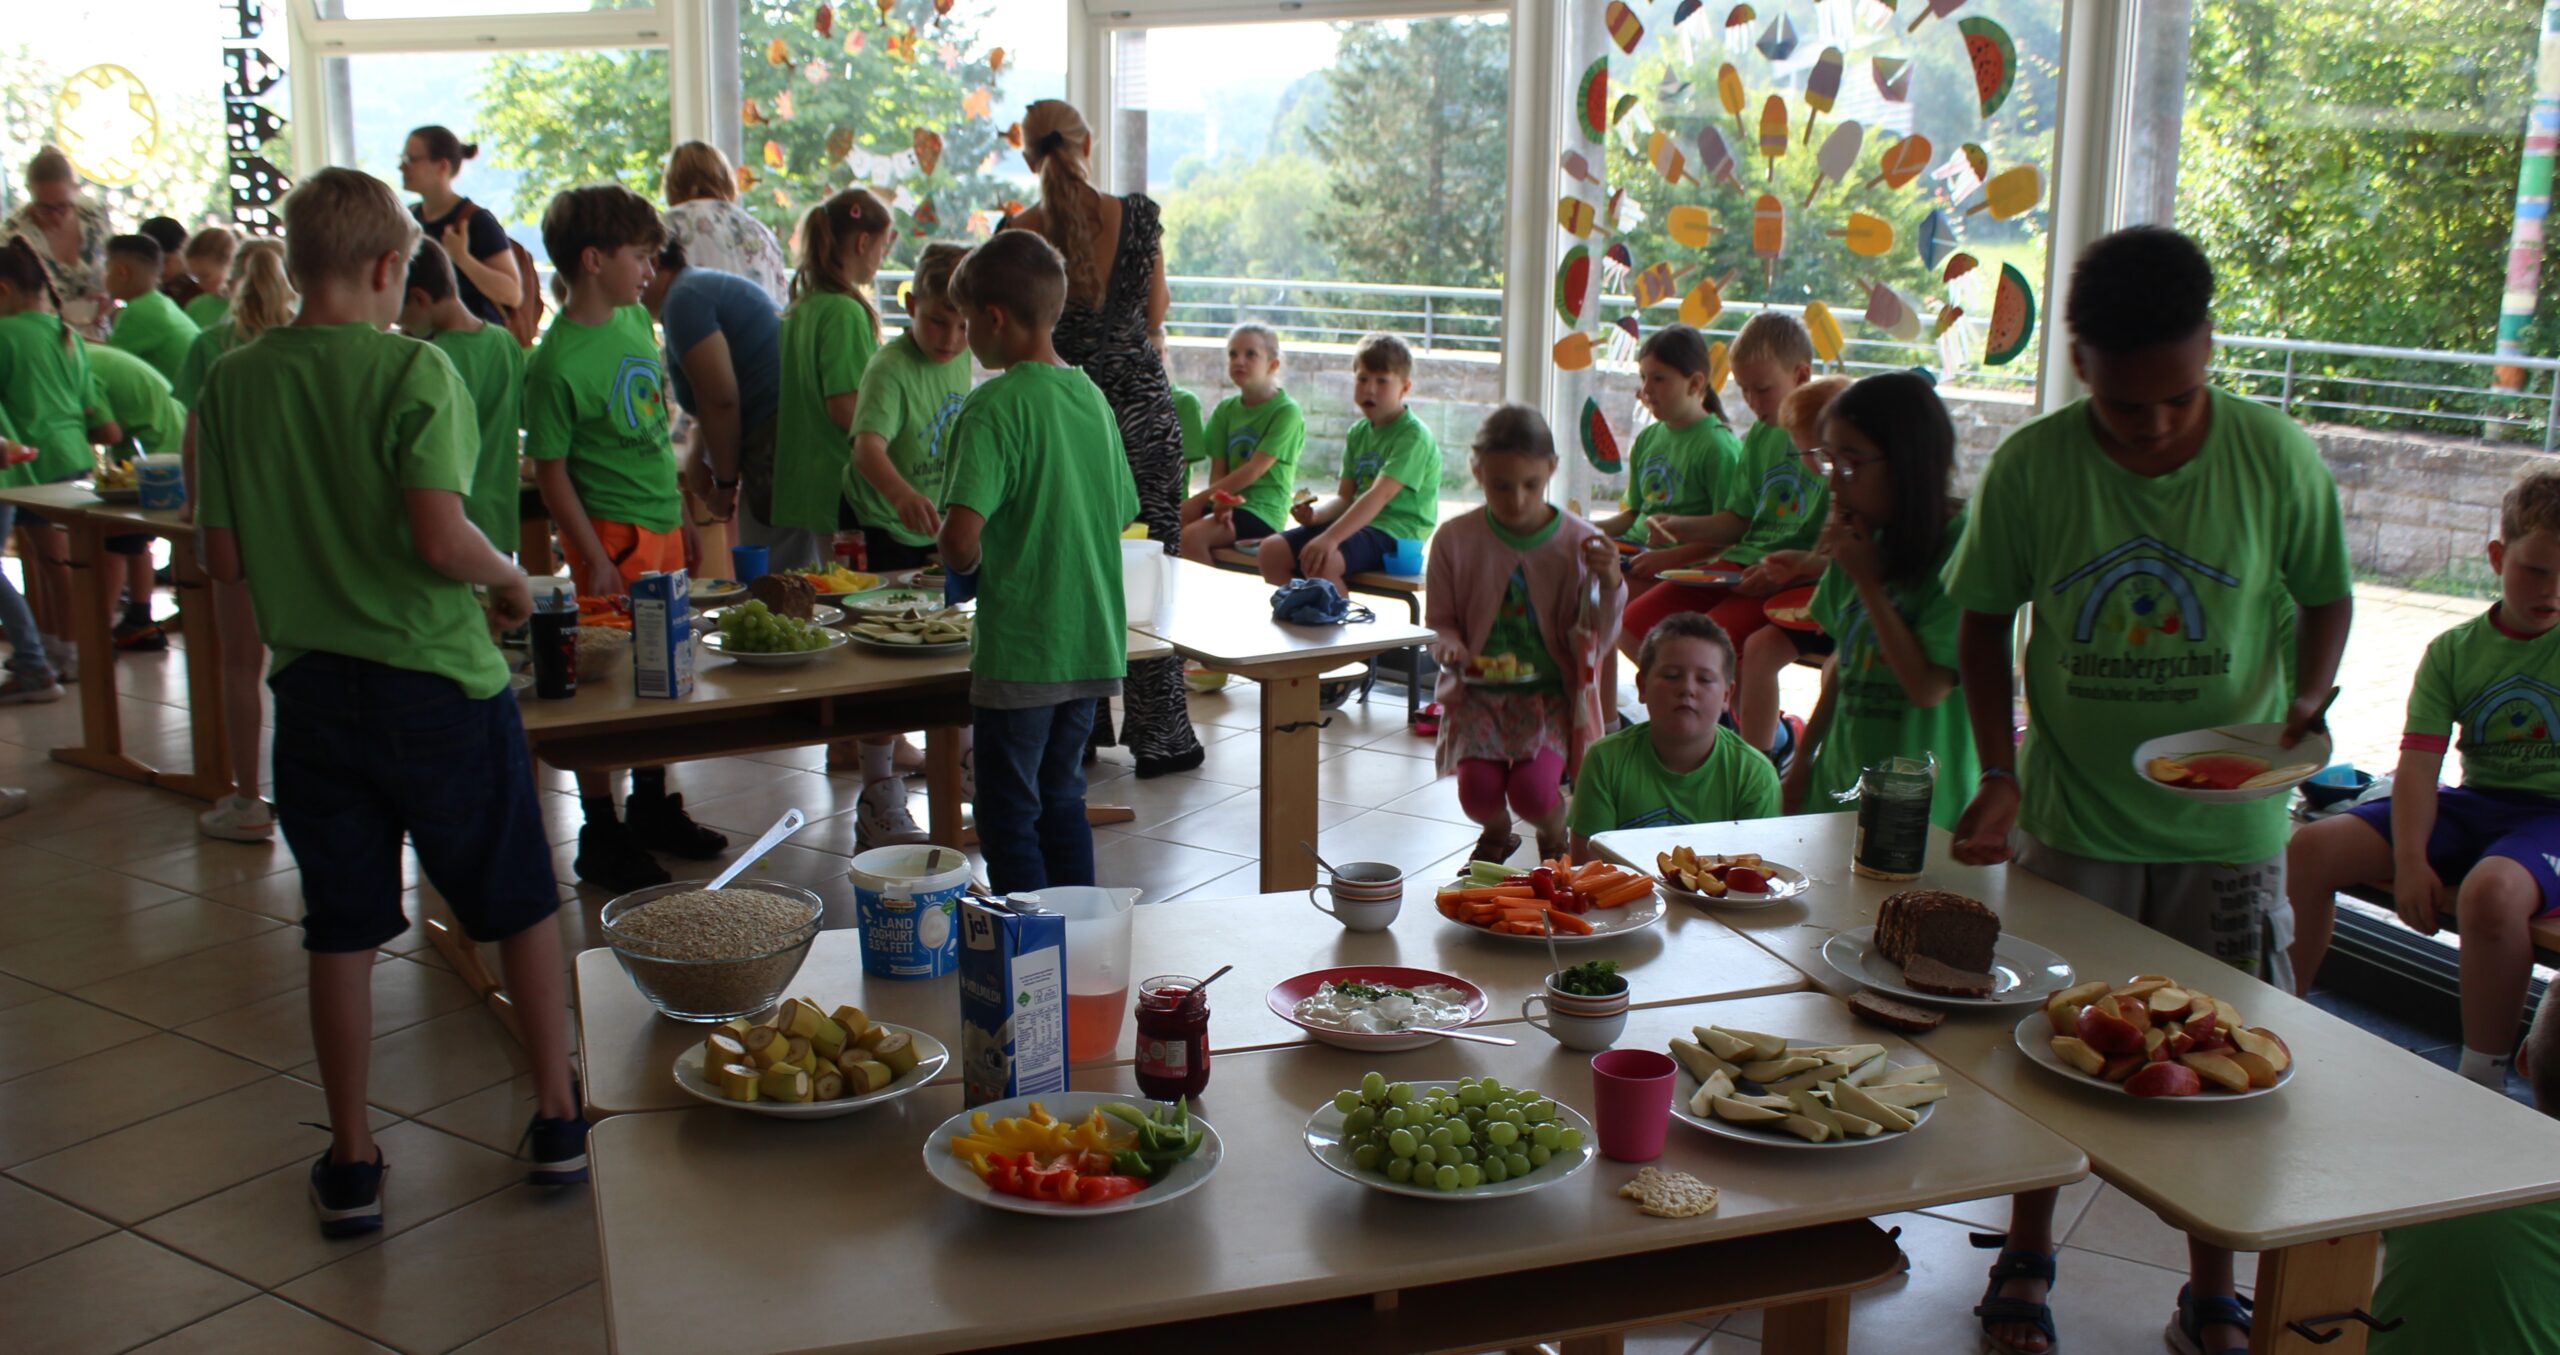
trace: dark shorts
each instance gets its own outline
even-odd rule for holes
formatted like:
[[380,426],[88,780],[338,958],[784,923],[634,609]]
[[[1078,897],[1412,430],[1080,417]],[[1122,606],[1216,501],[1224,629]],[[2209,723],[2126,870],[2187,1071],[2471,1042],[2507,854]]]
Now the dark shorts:
[[865,560],[868,571],[875,573],[921,568],[932,561],[933,548],[929,546],[914,546],[896,540],[886,528],[858,521],[852,506],[839,499],[839,530],[862,530],[865,535]]
[[107,553],[122,556],[139,556],[147,554],[151,537],[146,533],[106,537],[103,542],[103,548]]
[[1802,631],[1787,627],[1774,627],[1778,632],[1791,642],[1800,656],[1822,656],[1832,654],[1836,648],[1836,640],[1826,633],[1818,631]]
[[450,679],[335,654],[309,653],[275,674],[274,790],[279,824],[301,870],[306,950],[350,953],[375,948],[400,935],[409,925],[402,909],[402,849],[404,834],[416,851],[425,875],[475,942],[501,941],[556,913],[560,899],[516,699],[510,692],[473,701]]
[[[1388,554],[1395,549],[1395,539],[1375,527],[1363,527],[1342,542],[1339,550],[1345,576],[1380,571]],[[1327,529],[1327,524],[1298,526],[1281,534],[1289,547],[1294,562],[1306,543]]]
[[1257,541],[1273,534],[1277,529],[1247,509],[1239,506],[1229,510],[1229,517],[1237,542]]
[[[2499,857],[2514,861],[2531,875],[2541,890],[2543,902],[2538,917],[2560,912],[2560,871],[2553,863],[2560,854],[2560,803],[2528,792],[2460,787],[2439,787],[2436,819],[2428,844],[2428,863],[2448,885],[2457,884],[2482,858]],[[2393,838],[2388,797],[2356,806],[2348,812],[2389,841]]]

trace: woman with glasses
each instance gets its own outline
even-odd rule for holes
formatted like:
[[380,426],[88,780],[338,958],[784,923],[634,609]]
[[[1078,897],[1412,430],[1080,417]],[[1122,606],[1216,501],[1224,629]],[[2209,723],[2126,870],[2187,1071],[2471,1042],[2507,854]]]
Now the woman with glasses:
[[505,231],[495,215],[455,191],[454,182],[464,162],[477,157],[478,144],[463,142],[445,126],[429,125],[414,129],[407,137],[400,165],[403,188],[419,197],[411,209],[427,236],[441,244],[455,267],[458,296],[466,307],[487,323],[506,325],[506,311],[527,301]]

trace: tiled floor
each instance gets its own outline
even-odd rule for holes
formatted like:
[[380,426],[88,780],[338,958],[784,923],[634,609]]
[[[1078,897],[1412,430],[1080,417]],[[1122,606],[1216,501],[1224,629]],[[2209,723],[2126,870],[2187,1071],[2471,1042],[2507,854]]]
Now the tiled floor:
[[[200,841],[174,798],[51,762],[44,751],[76,735],[78,703],[0,709],[0,784],[29,787],[35,807],[0,827],[0,1334],[10,1351],[582,1351],[603,1349],[594,1229],[585,1191],[536,1192],[510,1157],[532,1097],[519,1055],[413,928],[378,966],[372,1082],[376,1129],[392,1167],[384,1233],[334,1244],[317,1238],[304,1195],[306,1164],[325,1142],[306,1026],[295,870],[285,849]],[[1209,757],[1199,772],[1139,783],[1116,752],[1097,771],[1091,798],[1135,809],[1136,819],[1098,834],[1116,879],[1155,900],[1253,892],[1256,692],[1243,684],[1193,703]],[[1321,822],[1333,850],[1434,870],[1464,858],[1475,834],[1403,719],[1401,693],[1382,689],[1374,706],[1343,709],[1322,733]],[[2056,1303],[2069,1340],[2079,1350],[2153,1350],[2181,1276],[2182,1239],[2123,1196],[2090,1181],[2064,1192],[2068,1250]],[[745,842],[788,804],[822,816],[768,867],[821,893],[835,925],[849,925],[852,781],[827,778],[816,750],[684,766],[675,777],[698,816]],[[2004,1222],[1997,1201],[1898,1217],[1912,1271],[1859,1299],[1859,1349],[1969,1350],[1984,1263],[1962,1234]],[[2370,716],[2386,749],[2406,665],[2448,617],[2428,600],[2377,597],[2360,611],[2354,671],[2395,694]],[[184,748],[179,656],[125,656],[121,706],[133,746]],[[1635,1350],[1729,1355],[1758,1350],[1756,1314],[1642,1332]],[[547,814],[565,873],[578,820],[567,777],[550,775]],[[598,895],[567,887],[560,923],[570,953],[593,943]],[[1789,676],[1789,709],[1810,704],[1802,673]]]

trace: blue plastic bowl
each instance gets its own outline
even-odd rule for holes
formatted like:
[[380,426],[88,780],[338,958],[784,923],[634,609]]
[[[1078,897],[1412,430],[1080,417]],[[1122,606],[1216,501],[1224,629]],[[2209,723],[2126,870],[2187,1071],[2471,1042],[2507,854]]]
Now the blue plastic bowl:
[[2326,809],[2352,801],[2374,783],[2374,776],[2348,765],[2340,764],[2323,770],[2301,784],[2300,788],[2309,807],[2316,810]]

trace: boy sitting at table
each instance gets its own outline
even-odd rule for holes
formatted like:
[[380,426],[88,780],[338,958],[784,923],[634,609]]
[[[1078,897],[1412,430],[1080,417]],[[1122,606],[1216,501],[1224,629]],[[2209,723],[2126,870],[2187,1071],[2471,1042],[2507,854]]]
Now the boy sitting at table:
[[[585,1132],[570,1074],[554,873],[524,732],[490,625],[522,624],[531,607],[524,576],[470,525],[462,509],[476,450],[468,396],[448,361],[431,346],[383,331],[399,312],[416,225],[383,182],[358,170],[331,167],[305,179],[284,202],[290,268],[305,297],[300,317],[213,365],[195,413],[200,523],[209,571],[248,589],[273,666],[276,813],[300,871],[314,1038],[333,1144],[310,1167],[310,1193],[326,1238],[380,1229],[385,1162],[371,1135],[367,1083],[375,951],[403,931],[403,836],[471,939],[499,944],[539,1103],[528,1132],[534,1185],[586,1180]],[[485,618],[470,585],[486,586],[495,607]]]
[[106,289],[122,304],[116,315],[109,345],[143,359],[168,380],[174,382],[200,327],[186,315],[179,304],[159,289],[163,274],[163,252],[159,244],[147,235],[112,236],[107,245]]
[[[2336,891],[2357,884],[2389,884],[2401,920],[2422,934],[2434,934],[2444,913],[2457,917],[2461,939],[2462,1076],[2503,1089],[2533,965],[2532,921],[2560,909],[2560,766],[2548,753],[2560,698],[2560,471],[2538,468],[2510,488],[2503,501],[2498,537],[2486,547],[2491,568],[2500,578],[2501,600],[2430,642],[2416,672],[2392,794],[2305,828],[2293,837],[2287,855],[2288,893],[2298,919],[2293,954],[2298,987],[2307,994],[2333,934]],[[2456,723],[2461,726],[2462,786],[2438,786],[2445,754]]]
[[967,318],[968,344],[980,364],[999,374],[970,393],[954,425],[945,512],[938,538],[941,560],[954,577],[973,576],[979,605],[970,658],[976,814],[990,882],[996,893],[1095,883],[1093,844],[1086,811],[1083,757],[1097,703],[1119,694],[1127,663],[1119,535],[1139,515],[1139,501],[1112,407],[1087,375],[1062,363],[1051,337],[1068,289],[1063,259],[1044,237],[1019,229],[1001,231],[961,262],[951,288]]
[[1668,824],[1716,822],[1778,816],[1781,812],[1780,780],[1769,759],[1721,724],[1733,671],[1735,652],[1722,627],[1701,612],[1664,616],[1637,646],[1637,691],[1650,719],[1593,742],[1585,753],[1567,817],[1577,859],[1592,856],[1591,838],[1601,832]]
[[1295,577],[1322,578],[1341,588],[1349,575],[1378,571],[1401,541],[1424,542],[1434,533],[1442,460],[1433,434],[1405,404],[1413,385],[1411,352],[1398,338],[1372,333],[1361,340],[1353,353],[1353,396],[1363,418],[1345,435],[1344,471],[1334,497],[1317,504],[1293,507],[1289,514],[1299,525],[1264,538],[1257,559],[1265,580],[1279,586]]

